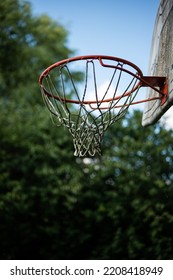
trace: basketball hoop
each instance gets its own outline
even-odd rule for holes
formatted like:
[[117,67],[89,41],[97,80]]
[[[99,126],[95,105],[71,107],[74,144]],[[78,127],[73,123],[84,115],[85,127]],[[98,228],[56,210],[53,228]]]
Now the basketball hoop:
[[[141,70],[134,64],[126,60],[117,57],[98,55],[90,55],[88,56],[80,56],[63,60],[56,63],[47,68],[41,75],[39,79],[39,83],[44,101],[50,111],[53,121],[57,126],[62,125],[67,127],[72,136],[75,150],[74,155],[79,157],[90,156],[97,154],[101,155],[101,143],[105,131],[114,123],[125,115],[130,105],[132,105],[153,100],[160,100],[160,107],[164,104],[168,97],[168,89],[166,77],[152,77],[144,76]],[[141,87],[151,87],[158,95],[148,99],[136,100],[137,93]],[[76,69],[83,73],[84,78],[84,82],[78,85],[74,80],[74,74]]]

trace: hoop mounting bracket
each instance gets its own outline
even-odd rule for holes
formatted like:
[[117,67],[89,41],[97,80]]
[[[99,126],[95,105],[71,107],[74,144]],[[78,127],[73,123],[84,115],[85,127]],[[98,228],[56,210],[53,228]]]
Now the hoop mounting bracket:
[[163,105],[166,101],[168,98],[168,79],[166,77],[154,76],[143,76],[141,80],[141,87],[149,87],[158,92],[161,96],[161,105]]

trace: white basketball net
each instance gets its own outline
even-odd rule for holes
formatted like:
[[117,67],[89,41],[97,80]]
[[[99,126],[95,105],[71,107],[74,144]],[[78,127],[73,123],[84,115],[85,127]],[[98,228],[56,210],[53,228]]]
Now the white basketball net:
[[[43,98],[51,114],[52,119],[55,125],[59,126],[62,125],[66,127],[72,135],[74,146],[74,155],[79,157],[101,155],[101,143],[106,130],[119,119],[123,117],[136,96],[139,88],[135,89],[138,79],[135,77],[128,75],[123,70],[123,63],[116,62],[120,69],[109,69],[109,81],[102,91],[100,84],[103,81],[98,79],[99,72],[97,62],[91,59],[92,60],[83,61],[84,65],[83,73],[84,77],[83,87],[80,83],[78,89],[74,82],[73,68],[70,69],[70,64],[65,64],[54,69],[47,74],[45,78],[44,84],[41,88]],[[91,93],[92,93],[92,102],[88,101]],[[125,94],[130,91],[133,92],[129,95]],[[104,67],[104,71],[108,71],[108,69]],[[126,88],[125,89],[122,94],[122,88]],[[73,104],[70,99],[75,100]]]

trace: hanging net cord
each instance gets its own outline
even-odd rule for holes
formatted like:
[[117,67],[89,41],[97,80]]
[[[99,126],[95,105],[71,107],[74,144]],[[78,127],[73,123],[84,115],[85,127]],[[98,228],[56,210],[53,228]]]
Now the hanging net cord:
[[[84,84],[81,95],[81,87],[79,95],[79,91],[75,85],[73,75],[69,68],[68,63],[55,68],[57,73],[56,81],[52,78],[50,71],[44,78],[45,82],[44,86],[41,85],[42,96],[51,114],[52,119],[55,125],[59,126],[60,125],[67,127],[73,138],[74,147],[75,151],[73,155],[82,157],[85,156],[93,156],[96,154],[101,154],[101,144],[104,133],[113,123],[123,117],[136,96],[140,87],[138,78],[135,75],[130,77],[130,80],[123,93],[119,97],[120,87],[120,81],[123,74],[123,63],[117,62],[118,69],[116,68],[112,70],[110,81],[100,98],[99,86],[97,82],[96,71],[94,60],[87,60],[85,63]],[[93,93],[92,101],[87,100],[89,77],[92,76]],[[113,92],[110,99],[110,90],[114,88]],[[76,97],[71,100],[69,97]],[[89,67],[90,69],[90,76],[89,73]],[[68,87],[67,84],[67,79],[68,81]]]

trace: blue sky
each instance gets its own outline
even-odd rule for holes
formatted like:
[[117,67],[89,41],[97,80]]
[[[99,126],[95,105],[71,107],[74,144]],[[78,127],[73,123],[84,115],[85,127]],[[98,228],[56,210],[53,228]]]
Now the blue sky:
[[139,66],[145,75],[147,74],[152,36],[155,18],[160,0],[99,0],[101,1],[88,0],[84,1],[80,0],[34,0],[30,1],[34,15],[46,14],[63,25],[69,32],[68,46],[72,49],[76,50],[76,55],[99,54],[110,55],[124,58],[131,61]]

